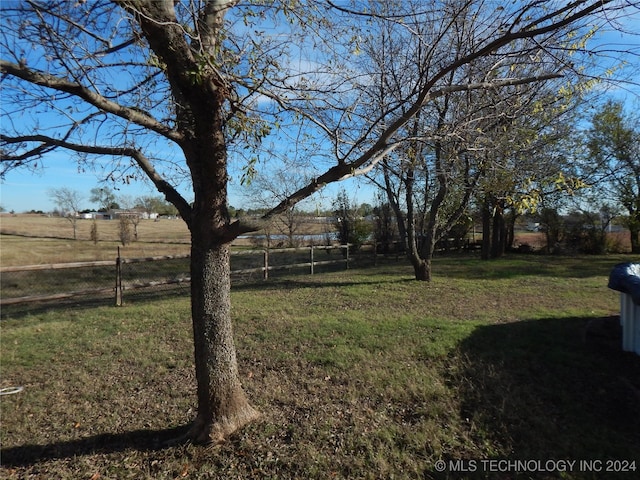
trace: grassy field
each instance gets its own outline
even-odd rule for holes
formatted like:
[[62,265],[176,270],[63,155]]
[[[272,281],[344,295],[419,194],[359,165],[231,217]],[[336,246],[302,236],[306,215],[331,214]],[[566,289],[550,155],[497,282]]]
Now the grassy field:
[[[194,416],[195,400],[188,298],[169,298],[124,307],[54,310],[2,320],[0,387],[23,385],[23,392],[2,397],[2,478],[110,479],[353,478],[517,478],[516,472],[493,473],[478,462],[499,459],[593,461],[619,460],[640,463],[640,358],[614,349],[618,294],[606,288],[608,272],[615,263],[630,260],[629,256],[575,257],[514,256],[487,263],[472,257],[456,256],[436,259],[434,281],[429,285],[412,281],[410,268],[396,264],[320,275],[288,278],[235,287],[232,296],[239,363],[245,389],[263,417],[215,449],[189,445],[166,447],[163,442],[177,436]],[[520,478],[604,478],[602,472],[581,472],[577,463],[572,472],[523,473]],[[476,460],[476,472],[463,474],[451,472],[456,460]],[[586,326],[613,321],[613,329],[600,328],[602,335],[588,334]],[[634,473],[607,473],[606,478],[634,478]],[[437,460],[447,461],[444,473],[436,471]]]
[[164,255],[176,255],[189,253],[190,237],[185,223],[180,219],[142,220],[138,226],[138,240],[123,247],[119,240],[119,221],[97,220],[99,240],[97,244],[90,240],[90,231],[93,221],[84,219],[77,220],[77,240],[73,240],[73,231],[71,223],[67,219],[34,215],[1,215],[0,220],[0,247],[0,265],[5,266],[76,262],[103,260],[114,260],[120,247],[122,255],[131,258]]
[[[0,214],[0,266],[14,266],[55,263],[80,262],[102,260],[114,260],[119,247],[123,258],[134,258],[168,255],[181,255],[189,253],[190,237],[186,225],[181,219],[141,220],[138,226],[138,240],[122,246],[119,240],[119,222],[115,220],[97,220],[99,241],[96,245],[92,240],[90,232],[93,221],[84,219],[77,220],[77,240],[73,240],[73,230],[71,224],[67,219],[38,215],[22,214],[18,215]],[[525,244],[537,251],[543,249],[545,243],[543,233],[522,231],[516,231],[516,246]],[[302,234],[324,235],[327,229],[332,229],[332,225],[313,223],[302,223],[297,233]],[[610,235],[610,244],[615,244],[620,252],[630,251],[628,232]],[[234,241],[233,245],[238,248],[253,247],[254,243],[248,238],[239,238]],[[279,230],[273,226],[271,233],[277,234]]]
[[[189,253],[190,235],[185,223],[181,219],[141,220],[138,226],[138,240],[122,246],[119,239],[119,222],[115,220],[96,220],[99,240],[97,244],[92,241],[90,232],[93,221],[85,219],[77,220],[77,240],[73,239],[73,226],[67,219],[37,215],[17,215],[1,214],[0,219],[0,265],[5,266],[31,265],[36,264],[77,262],[115,259],[119,247],[123,257],[132,258],[167,255],[179,255]],[[324,224],[310,223],[300,225],[300,234],[323,234],[325,228],[333,228]],[[253,245],[250,239],[240,238],[234,241],[234,246],[242,248]],[[279,232],[275,227],[271,233]]]

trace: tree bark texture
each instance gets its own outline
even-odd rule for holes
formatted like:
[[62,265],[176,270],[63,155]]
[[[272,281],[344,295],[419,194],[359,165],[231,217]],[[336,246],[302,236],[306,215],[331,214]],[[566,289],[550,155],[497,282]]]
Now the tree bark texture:
[[198,443],[220,443],[231,433],[258,417],[258,413],[249,404],[242,388],[239,378],[233,335],[230,308],[230,278],[229,245],[205,241],[201,238],[192,238],[191,275],[192,314],[197,385],[198,413],[188,437]]
[[503,256],[506,251],[507,241],[507,228],[502,207],[498,201],[486,197],[482,207],[482,242],[481,259],[486,260]]
[[490,209],[487,201],[485,200],[482,204],[481,210],[482,226],[481,258],[484,260],[489,260],[490,241],[489,243],[491,228]]
[[631,249],[632,253],[636,254],[640,254],[640,228],[632,228],[634,229],[630,229]]
[[415,180],[413,167],[409,166],[406,170],[404,181],[405,185],[405,195],[407,206],[407,220],[406,224],[407,236],[407,244],[408,248],[407,253],[408,258],[414,269],[415,279],[419,281],[431,281],[431,262],[430,258],[426,259],[421,257],[416,230],[416,222],[413,199],[413,189]]
[[506,248],[506,228],[502,206],[499,205],[494,208],[494,213],[492,221],[491,255],[492,258],[499,258],[504,255]]
[[230,308],[230,270],[229,243],[235,237],[229,222],[227,203],[227,158],[221,116],[192,105],[190,109],[193,121],[194,140],[183,148],[192,174],[195,202],[188,222],[191,233],[191,294],[198,405],[198,413],[189,436],[191,440],[200,443],[219,443],[236,430],[258,417],[258,413],[248,404],[239,379]]

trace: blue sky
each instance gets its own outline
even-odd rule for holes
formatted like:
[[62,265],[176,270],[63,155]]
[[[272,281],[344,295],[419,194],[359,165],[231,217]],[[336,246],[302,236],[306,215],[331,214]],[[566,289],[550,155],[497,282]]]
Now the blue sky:
[[[7,173],[5,180],[0,183],[0,205],[5,211],[18,213],[34,210],[50,211],[56,208],[50,198],[49,191],[56,188],[67,187],[77,191],[84,197],[83,208],[91,209],[97,206],[89,202],[90,190],[95,187],[110,186],[119,195],[131,198],[159,194],[148,182],[134,181],[128,184],[117,183],[105,184],[99,171],[82,170],[60,150],[48,156],[38,171],[16,170]],[[356,181],[351,180],[342,184],[334,185],[304,204],[305,209],[327,208],[339,190],[343,188],[349,192],[354,201],[374,203],[372,188]],[[631,38],[618,32],[609,32],[601,35],[596,41],[627,49],[631,45],[638,49],[639,38]],[[247,207],[246,192],[239,182],[239,175],[232,174],[232,180],[229,186],[229,204],[236,207]],[[637,108],[640,91],[636,89],[634,93],[620,89],[612,91],[611,96],[626,103],[630,110],[633,104]],[[640,23],[640,15],[636,14],[625,22],[627,28],[632,32]],[[191,200],[190,192],[182,191],[186,199]],[[638,69],[638,64],[630,66]]]
[[[0,205],[8,212],[14,211],[18,213],[33,210],[51,211],[55,207],[48,194],[49,190],[63,187],[68,187],[81,193],[85,200],[82,204],[86,208],[93,208],[97,207],[89,202],[90,190],[103,185],[95,172],[79,172],[78,167],[72,162],[55,158],[48,158],[41,169],[34,173],[27,171],[13,171],[7,174],[5,181],[0,184]],[[134,197],[155,195],[154,191],[147,185],[138,182],[127,185],[117,185],[120,189],[117,193]]]
[[[114,190],[116,195],[129,197],[133,199],[144,196],[161,196],[149,182],[133,181],[129,184],[102,182],[99,172],[87,171],[81,172],[75,163],[65,158],[61,150],[58,154],[49,156],[39,171],[14,170],[8,173],[4,182],[0,183],[0,204],[6,212],[24,213],[32,210],[48,212],[56,208],[48,192],[52,189],[67,187],[80,192],[84,200],[81,204],[83,209],[92,209],[98,206],[89,201],[91,188],[108,186]],[[366,202],[374,203],[372,188],[361,183],[350,180],[328,187],[301,205],[306,210],[311,210],[329,208],[338,191],[344,187],[355,202],[359,203]],[[235,177],[229,185],[229,204],[237,208],[247,206],[246,189],[239,184],[239,176]],[[188,191],[183,191],[184,198],[193,200]]]

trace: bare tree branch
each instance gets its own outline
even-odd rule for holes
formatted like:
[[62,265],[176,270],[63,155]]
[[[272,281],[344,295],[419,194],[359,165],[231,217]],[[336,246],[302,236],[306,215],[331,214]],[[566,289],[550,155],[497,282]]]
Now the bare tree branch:
[[17,64],[0,59],[0,73],[9,74],[36,85],[71,94],[83,100],[101,110],[130,121],[157,133],[177,143],[183,141],[183,135],[176,131],[157,121],[148,114],[142,112],[138,109],[126,107],[110,100],[80,84],[29,68],[25,65]]
[[544,81],[561,77],[559,73],[522,78],[503,79],[492,82],[483,82],[464,85],[455,85],[446,87],[428,92],[421,98],[420,105],[414,106],[396,120],[383,134],[375,144],[354,161],[334,166],[283,201],[263,216],[268,218],[284,211],[288,208],[319,190],[327,184],[350,178],[356,175],[368,173],[374,166],[362,168],[368,162],[375,164],[379,163],[385,155],[397,148],[399,143],[388,143],[393,134],[397,131],[411,119],[423,104],[450,93],[463,91],[485,89],[496,89],[508,86],[513,86]]
[[[42,135],[35,135],[15,137],[9,137],[0,133],[0,140],[6,144],[19,143],[37,142],[41,143],[40,147],[37,147],[31,151],[41,150],[45,148],[58,147],[81,153],[98,155],[121,156],[131,157],[152,182],[159,191],[165,195],[166,200],[174,204],[186,222],[189,223],[190,219],[191,208],[189,204],[176,189],[163,178],[154,168],[151,161],[140,151],[136,149],[127,147],[113,147],[93,145],[78,144]],[[12,157],[5,159],[3,156],[2,161],[13,161],[18,158]]]

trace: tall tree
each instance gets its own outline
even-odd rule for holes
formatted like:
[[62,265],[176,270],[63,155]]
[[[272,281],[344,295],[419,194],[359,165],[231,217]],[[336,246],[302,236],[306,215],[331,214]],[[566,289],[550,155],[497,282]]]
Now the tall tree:
[[145,196],[142,196],[135,199],[135,206],[142,208],[147,214],[172,215],[177,215],[177,209],[170,203],[169,203],[163,198],[159,196],[154,196],[149,195]]
[[614,199],[624,208],[627,214],[626,227],[629,228],[632,253],[640,253],[640,116],[626,113],[622,103],[609,100],[593,115],[591,128],[587,132],[587,143],[589,154],[584,172],[586,181],[594,186],[602,194],[609,198]]
[[[174,204],[191,232],[191,296],[198,411],[188,437],[199,442],[217,442],[259,415],[249,404],[240,382],[230,314],[229,244],[235,237],[258,227],[228,218],[227,196],[230,168],[250,167],[262,140],[288,123],[303,124],[309,133],[304,136],[317,172],[313,179],[273,207],[266,216],[277,215],[328,184],[369,171],[390,153],[406,145],[406,127],[426,105],[449,92],[500,88],[533,81],[509,75],[508,67],[495,70],[501,74],[478,82],[459,77],[456,84],[441,82],[477,59],[527,53],[540,45],[553,46],[568,27],[579,29],[586,21],[605,22],[620,13],[625,5],[611,0],[580,0],[572,2],[515,2],[497,9],[483,1],[438,0],[428,7],[431,17],[450,30],[461,9],[477,11],[479,19],[493,17],[471,48],[454,56],[435,56],[395,104],[387,106],[383,114],[372,116],[362,106],[360,92],[368,79],[347,63],[358,51],[359,33],[365,36],[371,11],[353,9],[307,0],[292,2],[241,2],[237,0],[99,0],[88,2],[26,0],[0,3],[3,21],[1,70],[3,86],[2,115],[11,121],[1,123],[2,174],[16,167],[35,168],[51,151],[62,148],[76,153],[80,162],[113,160],[109,176],[125,181],[144,174],[170,203]],[[384,20],[398,25],[409,12],[399,0]],[[191,203],[180,193],[185,181],[194,195]],[[559,75],[555,63],[543,78]],[[445,35],[431,41],[447,42]],[[516,42],[522,45],[517,51],[511,46]]]
[[111,188],[107,187],[96,187],[91,189],[90,194],[91,194],[89,200],[94,203],[98,204],[100,210],[105,212],[113,208],[118,208],[116,201],[117,200],[115,192]]
[[576,82],[571,94],[561,95],[559,91],[567,90],[567,87],[552,84],[521,90],[511,97],[500,102],[501,108],[510,113],[505,123],[485,134],[491,138],[491,151],[492,161],[488,163],[479,185],[477,197],[482,213],[483,225],[483,239],[482,258],[497,258],[513,245],[515,219],[524,212],[535,213],[545,198],[574,190],[580,185],[575,178],[575,170],[567,154],[571,140],[571,129],[576,120],[576,111],[584,102],[582,82]]
[[[540,143],[560,136],[560,130],[553,131],[558,124],[559,111],[566,116],[568,103],[577,101],[579,88],[572,87],[575,95],[561,95],[567,84],[580,78],[573,65],[580,38],[575,29],[555,31],[553,36],[535,44],[524,39],[513,42],[490,55],[476,57],[438,79],[440,95],[432,100],[397,131],[393,139],[403,144],[383,159],[373,180],[387,193],[389,202],[395,211],[400,231],[407,238],[407,251],[417,279],[431,280],[431,261],[437,242],[446,237],[463,215],[472,197],[480,188],[486,191],[483,202],[489,215],[484,225],[496,224],[496,228],[486,232],[484,239],[494,238],[494,257],[508,242],[508,230],[502,213],[517,194],[514,190],[525,185],[539,185],[547,176],[552,157],[531,159],[532,152],[541,150]],[[409,7],[407,17],[396,23],[384,22],[386,6],[370,5],[377,14],[374,21],[383,24],[375,30],[380,34],[363,41],[364,65],[371,79],[363,88],[366,105],[370,105],[370,117],[385,118],[386,112],[406,108],[408,98],[415,94],[441,62],[454,62],[478,50],[485,40],[487,32],[503,28],[503,18],[484,11],[478,11],[473,3],[459,3],[454,15],[440,16],[419,2]],[[563,71],[563,78],[548,73]],[[541,166],[536,170],[531,168],[535,163]],[[583,87],[588,79],[579,82]]]
[[77,191],[67,187],[61,187],[59,188],[51,189],[48,193],[50,197],[59,210],[61,216],[69,221],[73,230],[73,239],[77,240],[77,222],[80,209],[80,204],[82,200],[82,195]]

